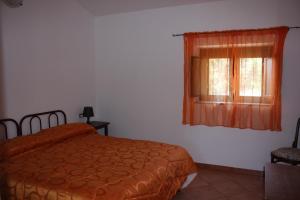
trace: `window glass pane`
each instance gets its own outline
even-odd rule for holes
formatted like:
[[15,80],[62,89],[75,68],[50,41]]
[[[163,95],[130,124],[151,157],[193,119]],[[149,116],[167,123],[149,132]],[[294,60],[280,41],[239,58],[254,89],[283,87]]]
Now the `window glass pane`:
[[208,91],[209,89],[209,95],[217,95],[228,96],[229,94],[229,75],[230,63],[229,65],[230,60],[227,58],[216,58],[212,59],[209,59],[209,86]]
[[262,96],[262,58],[241,58],[240,61],[240,76],[239,78],[240,82],[239,95],[242,96],[250,96],[257,97]]
[[265,70],[265,74],[264,72],[265,78],[265,95],[267,96],[271,96],[271,84],[272,78],[271,80],[272,72],[272,58],[265,58],[264,60]]

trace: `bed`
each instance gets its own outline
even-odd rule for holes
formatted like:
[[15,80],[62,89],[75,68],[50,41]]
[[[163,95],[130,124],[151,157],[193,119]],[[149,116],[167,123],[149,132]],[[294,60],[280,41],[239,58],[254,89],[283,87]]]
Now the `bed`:
[[[108,200],[115,200],[126,199],[130,200],[149,199],[158,200],[171,199],[184,183],[188,175],[196,172],[196,166],[187,151],[181,147],[157,142],[102,136],[91,126],[83,123],[67,123],[63,110],[63,124],[59,124],[58,113],[48,116],[48,127],[43,130],[40,115],[35,114],[26,116],[16,125],[17,135],[24,135],[24,121],[29,120],[29,129],[32,134],[7,140],[2,146],[1,161],[1,186],[3,199],[64,199],[83,200],[87,199]],[[41,130],[33,134],[32,121],[37,121]],[[51,118],[55,120],[57,126],[51,127]],[[50,114],[46,111],[43,115]]]

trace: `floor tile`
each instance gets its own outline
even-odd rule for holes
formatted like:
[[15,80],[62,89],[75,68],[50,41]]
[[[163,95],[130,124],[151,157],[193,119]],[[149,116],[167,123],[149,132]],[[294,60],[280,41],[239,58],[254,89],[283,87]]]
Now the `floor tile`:
[[212,169],[200,169],[197,176],[190,185],[186,188],[177,193],[173,200],[263,200],[264,192],[263,182],[263,178],[258,176],[237,174],[233,172],[226,172],[218,170]]

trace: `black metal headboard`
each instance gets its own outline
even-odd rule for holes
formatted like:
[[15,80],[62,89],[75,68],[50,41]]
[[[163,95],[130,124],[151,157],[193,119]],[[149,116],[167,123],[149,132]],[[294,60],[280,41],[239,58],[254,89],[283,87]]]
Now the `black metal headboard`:
[[15,127],[17,136],[20,136],[21,135],[20,128],[17,122],[18,121],[14,121],[16,120],[9,118],[5,118],[7,119],[0,119],[0,126],[1,124],[4,129],[4,137],[3,139],[7,140],[8,138],[8,128],[7,123],[12,123]]
[[[48,124],[47,128],[51,128],[51,117],[55,117],[56,125],[57,126],[61,124],[66,124],[67,122],[67,118],[65,112],[61,110],[53,110],[55,111],[51,111],[38,113],[26,115],[25,116],[21,118],[19,125],[20,132],[20,136],[24,134],[23,126],[24,122],[29,120],[29,124],[30,134],[34,133],[33,132],[32,123],[34,119],[37,119],[39,123],[39,130],[41,130],[43,129],[43,125],[42,121],[41,116],[46,116],[47,118]],[[62,121],[62,123],[59,122]],[[63,120],[60,120],[61,119]]]

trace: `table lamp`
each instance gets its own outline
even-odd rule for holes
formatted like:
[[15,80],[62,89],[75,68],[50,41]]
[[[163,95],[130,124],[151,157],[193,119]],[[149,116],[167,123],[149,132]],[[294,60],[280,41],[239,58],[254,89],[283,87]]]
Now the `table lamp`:
[[93,107],[89,106],[85,106],[83,110],[82,116],[87,118],[87,123],[90,123],[90,117],[93,117],[94,116]]

